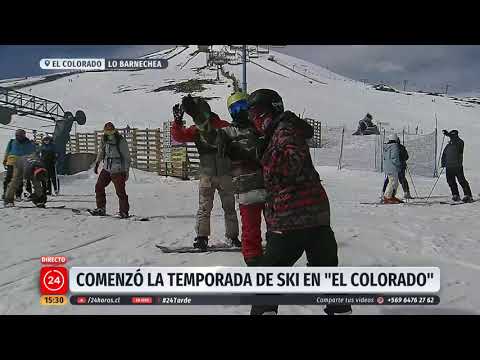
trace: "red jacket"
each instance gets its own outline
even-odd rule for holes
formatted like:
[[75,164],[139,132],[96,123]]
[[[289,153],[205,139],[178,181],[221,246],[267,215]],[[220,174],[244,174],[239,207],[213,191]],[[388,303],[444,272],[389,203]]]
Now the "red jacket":
[[[171,135],[175,141],[182,142],[182,143],[187,142],[196,142],[198,139],[198,129],[196,125],[193,125],[188,128],[186,128],[178,123],[174,121],[171,128]],[[215,113],[214,115],[210,120],[212,125],[214,129],[223,128],[230,126],[230,123],[219,118]]]

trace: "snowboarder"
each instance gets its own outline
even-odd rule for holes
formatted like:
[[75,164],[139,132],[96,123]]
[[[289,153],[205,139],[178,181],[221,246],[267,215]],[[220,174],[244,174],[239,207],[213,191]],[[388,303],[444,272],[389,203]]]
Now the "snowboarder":
[[379,132],[378,127],[372,122],[373,116],[369,113],[367,113],[365,117],[361,120],[359,121],[359,125],[356,132],[351,135],[366,135],[377,134],[378,136]]
[[125,188],[129,175],[130,164],[131,160],[127,141],[115,128],[112,122],[107,122],[104,127],[104,133],[101,143],[94,170],[95,174],[98,174],[98,168],[101,161],[103,161],[103,167],[95,185],[96,201],[97,208],[92,211],[92,215],[102,216],[106,216],[106,199],[105,188],[112,182],[113,182],[119,201],[119,216],[122,218],[129,218],[129,207],[128,196]]
[[[267,247],[259,266],[292,266],[306,251],[308,266],[338,266],[337,243],[330,224],[330,207],[328,197],[321,183],[319,175],[313,165],[307,140],[313,136],[313,128],[305,121],[289,111],[284,111],[283,100],[276,91],[268,89],[259,89],[250,94],[248,99],[250,119],[259,133],[266,137],[259,139],[256,148],[257,157],[261,163],[266,191],[265,216],[267,227]],[[251,309],[251,315],[278,314],[278,305],[254,305]],[[351,307],[347,305],[328,305],[324,311],[330,315],[351,313]]]
[[[398,174],[398,178],[403,190],[405,199],[412,199],[410,194],[408,181],[406,177],[407,161],[409,157],[408,151],[406,149],[404,145],[400,143],[400,140],[397,136],[397,143],[399,147],[400,167],[400,171]],[[382,201],[389,181],[387,176],[384,182],[382,194]],[[396,191],[393,194],[395,197]]]
[[51,136],[45,136],[42,140],[42,144],[40,147],[40,158],[44,163],[46,167],[48,174],[48,178],[46,184],[46,195],[52,195],[52,185],[56,196],[59,193],[57,177],[55,165],[57,157],[56,149]]
[[248,109],[247,94],[240,92],[234,92],[227,100],[227,106],[233,121],[231,126],[217,130],[217,145],[221,156],[228,156],[232,162],[233,187],[236,199],[239,205],[241,219],[242,233],[241,241],[242,245],[242,252],[245,262],[249,266],[254,266],[258,264],[263,253],[261,231],[261,220],[266,196],[261,165],[256,158],[256,144],[260,135],[249,120],[248,115]]
[[[5,156],[3,162],[3,164],[6,170],[6,175],[3,184],[3,194],[2,199],[5,199],[7,188],[13,176],[15,162],[19,157],[32,154],[36,151],[36,144],[26,137],[26,132],[22,129],[18,129],[15,133],[15,139],[10,140],[5,151]],[[23,187],[23,179],[16,189],[16,193],[15,196],[17,201],[20,201],[22,197]],[[31,193],[31,188],[28,189]]]
[[398,136],[395,134],[390,134],[388,140],[388,141],[384,148],[383,157],[385,175],[386,175],[388,182],[384,195],[383,202],[387,204],[394,204],[403,203],[403,201],[395,197],[399,182],[399,174],[401,170],[400,149]]
[[[220,119],[210,108],[207,102],[200,98],[189,96],[182,98],[182,105],[178,104],[173,107],[174,120],[171,129],[171,135],[175,141],[183,143],[188,142],[195,142],[200,158],[199,201],[195,230],[197,235],[194,241],[194,248],[207,249],[210,233],[210,217],[213,207],[214,193],[218,191],[224,212],[225,220],[225,237],[232,246],[240,247],[242,243],[238,240],[239,230],[238,221],[236,212],[231,171],[231,161],[226,157],[220,157],[215,143],[217,134],[215,129],[231,126],[228,122]],[[186,129],[183,122],[184,112],[191,116],[195,124]]]
[[13,176],[7,188],[3,206],[7,207],[14,206],[14,198],[15,194],[22,185],[24,179],[32,182],[33,188],[31,199],[34,204],[39,207],[44,207],[47,199],[43,185],[47,178],[47,171],[44,164],[40,159],[37,154],[33,154],[17,157],[14,165]]
[[450,142],[446,145],[442,155],[441,164],[442,168],[446,168],[446,174],[447,182],[451,190],[453,201],[460,201],[459,190],[455,179],[457,179],[463,190],[464,194],[462,201],[467,202],[473,201],[472,193],[469,184],[464,175],[463,164],[464,141],[458,136],[458,130],[451,130],[449,133],[447,130],[443,130],[444,135],[450,138]]

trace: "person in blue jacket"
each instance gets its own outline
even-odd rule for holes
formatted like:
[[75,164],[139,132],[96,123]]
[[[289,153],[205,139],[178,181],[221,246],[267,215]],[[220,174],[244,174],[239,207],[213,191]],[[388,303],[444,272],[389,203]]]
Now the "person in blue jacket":
[[42,140],[42,144],[40,147],[40,157],[43,162],[44,163],[48,173],[48,177],[46,183],[46,195],[52,195],[52,183],[55,194],[58,195],[59,191],[56,170],[55,165],[57,157],[57,152],[56,147],[51,136],[45,136]]
[[[18,158],[23,156],[32,154],[36,152],[36,147],[35,143],[26,137],[26,132],[22,129],[18,129],[15,133],[15,139],[10,140],[5,151],[5,155],[4,157],[3,164],[6,170],[6,174],[3,185],[3,192],[2,199],[5,199],[5,195],[7,190],[8,185],[12,179],[14,170],[15,163]],[[23,184],[16,189],[16,200],[20,200],[22,195],[23,189]]]

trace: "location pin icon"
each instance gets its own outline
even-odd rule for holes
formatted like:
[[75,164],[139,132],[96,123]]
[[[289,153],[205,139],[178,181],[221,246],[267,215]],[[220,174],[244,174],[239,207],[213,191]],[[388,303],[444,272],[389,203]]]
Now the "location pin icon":
[[45,65],[47,68],[50,64],[50,61],[49,60],[45,60]]

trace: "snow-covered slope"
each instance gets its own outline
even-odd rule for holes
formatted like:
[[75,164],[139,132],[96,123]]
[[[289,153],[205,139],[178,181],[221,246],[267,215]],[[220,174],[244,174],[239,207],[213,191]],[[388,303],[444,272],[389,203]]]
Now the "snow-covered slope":
[[[167,244],[189,244],[194,236],[194,216],[197,206],[197,181],[180,181],[134,171],[127,186],[133,214],[167,216],[144,223],[74,216],[69,210],[0,209],[0,313],[190,313],[233,314],[248,313],[248,307],[84,307],[42,308],[38,302],[38,284],[39,256],[69,250],[63,253],[71,260],[70,265],[192,265],[243,265],[240,254],[171,255],[163,254],[152,245],[156,242]],[[361,206],[360,201],[376,201],[384,176],[374,172],[341,170],[331,167],[317,167],[331,200],[332,223],[340,248],[340,257],[342,265],[439,265],[442,271],[441,305],[436,308],[414,307],[356,307],[355,312],[360,314],[477,313],[480,307],[480,289],[476,280],[480,267],[479,239],[480,231],[478,203],[457,206],[435,205],[425,207],[403,206]],[[477,185],[480,180],[480,166],[475,156],[480,152],[480,107],[475,104],[471,107],[462,106],[450,98],[414,93],[410,95],[377,91],[358,82],[335,74],[321,67],[283,54],[271,52],[248,63],[248,87],[250,91],[259,88],[273,88],[282,95],[287,108],[331,126],[344,125],[353,129],[366,112],[398,129],[418,126],[426,131],[433,129],[437,115],[440,128],[457,128],[465,142],[465,169],[474,194],[478,193]],[[45,83],[35,84],[20,90],[60,102],[66,111],[81,109],[87,113],[87,125],[77,127],[78,131],[99,130],[106,121],[113,121],[118,126],[158,127],[171,118],[171,108],[184,94],[168,90],[153,91],[161,87],[178,84],[193,79],[205,80],[204,90],[194,93],[210,98],[212,109],[225,119],[229,119],[225,98],[232,92],[232,81],[220,75],[220,81],[211,83],[206,80],[216,80],[217,71],[206,67],[206,54],[196,54],[196,46],[164,50],[144,56],[150,58],[162,57],[169,59],[169,68],[161,70],[83,73]],[[93,207],[95,176],[91,171],[62,179],[64,196],[52,198],[52,205],[65,204],[69,207]],[[221,241],[224,229],[221,206],[216,198],[212,221],[213,239]],[[10,125],[37,129],[47,124],[31,118],[15,117]],[[281,306],[282,313],[320,314],[319,307]],[[415,177],[415,186],[420,195],[427,195],[436,179]],[[443,174],[437,185],[434,196],[443,195],[448,198],[449,191]],[[0,128],[0,157],[13,131]],[[241,81],[241,65],[227,65],[223,67]],[[108,199],[110,213],[117,210],[114,190],[110,187]],[[71,249],[107,235],[111,236],[91,245]],[[320,159],[321,150],[312,150],[314,159]],[[191,219],[172,217],[190,213]]]

